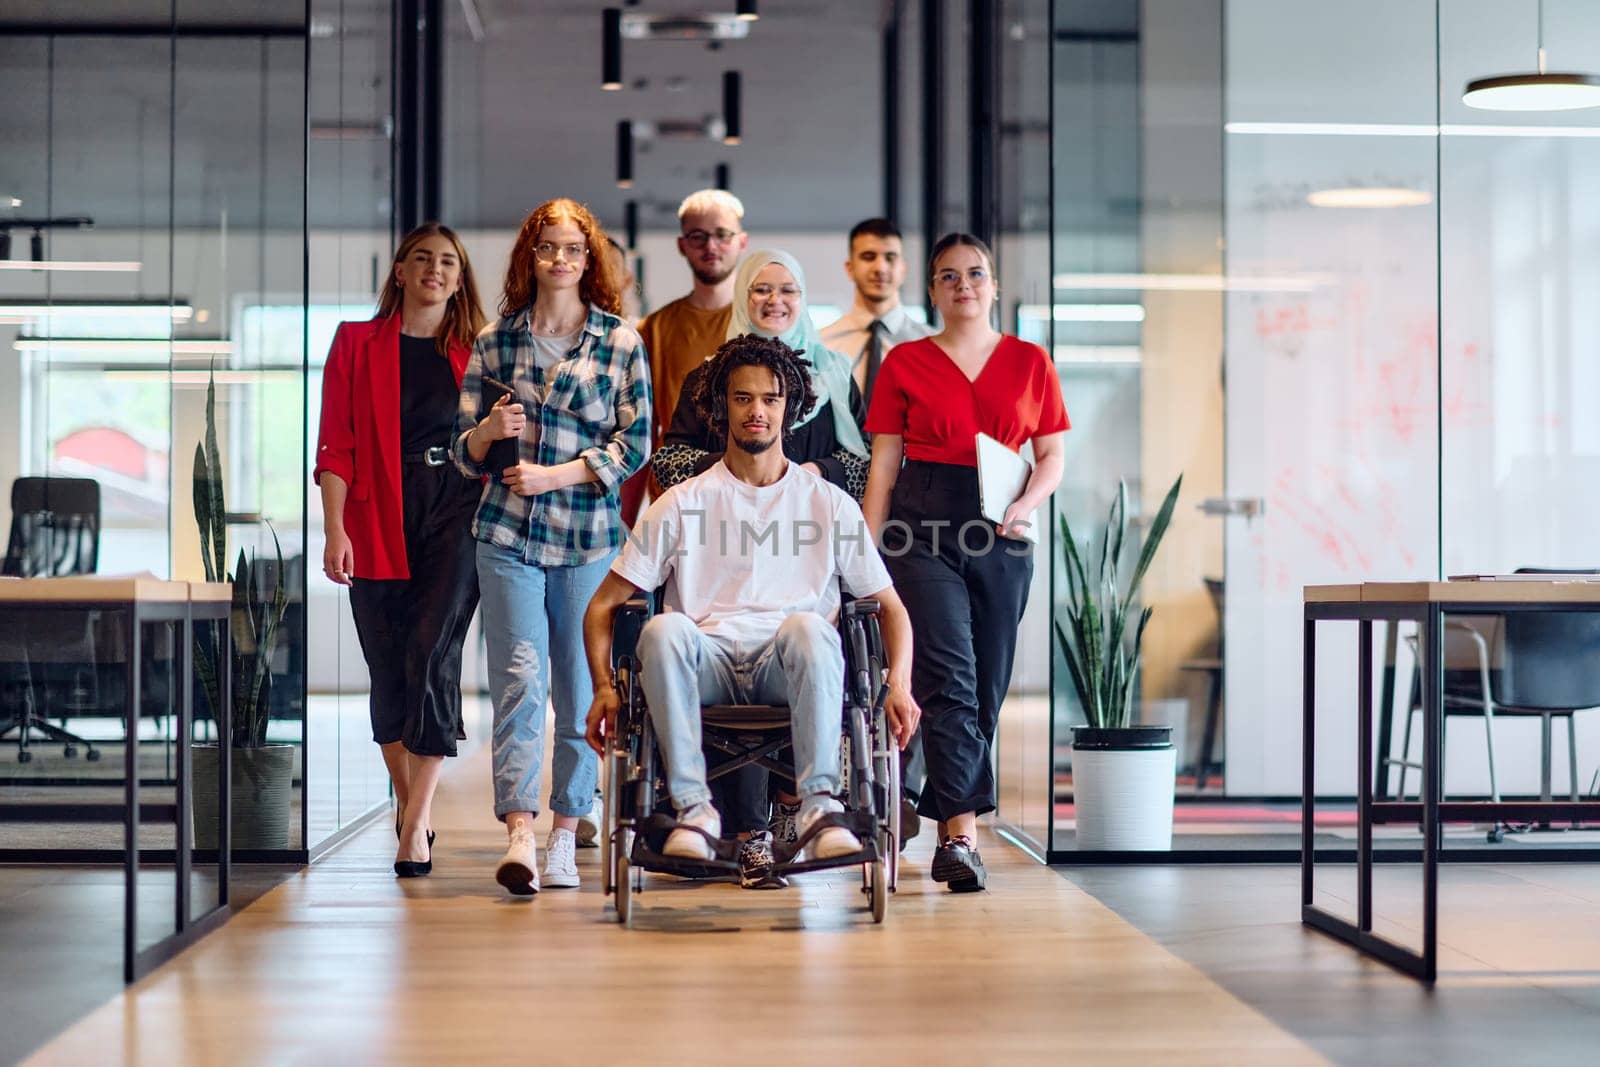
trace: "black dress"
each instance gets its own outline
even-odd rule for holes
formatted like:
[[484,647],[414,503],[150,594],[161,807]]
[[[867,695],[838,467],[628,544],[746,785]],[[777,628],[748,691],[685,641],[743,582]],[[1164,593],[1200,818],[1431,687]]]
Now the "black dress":
[[[708,469],[722,458],[726,440],[718,439],[700,417],[692,399],[704,371],[704,363],[687,374],[661,447],[652,458],[652,469],[663,490]],[[782,445],[786,457],[796,463],[815,462],[827,479],[859,501],[863,497],[870,460],[866,457],[858,456],[842,448],[836,436],[831,398],[803,425],[784,437]],[[865,408],[860,391],[851,377],[849,409],[859,429],[865,422]]]
[[480,481],[463,477],[447,457],[460,395],[449,360],[439,352],[433,339],[400,335],[400,416],[402,508],[409,578],[392,580],[352,579],[351,609],[371,679],[370,709],[374,741],[383,744],[399,741],[414,755],[455,756],[457,740],[465,737],[461,712],[461,666],[463,641],[478,600],[475,545],[470,528],[481,495]]

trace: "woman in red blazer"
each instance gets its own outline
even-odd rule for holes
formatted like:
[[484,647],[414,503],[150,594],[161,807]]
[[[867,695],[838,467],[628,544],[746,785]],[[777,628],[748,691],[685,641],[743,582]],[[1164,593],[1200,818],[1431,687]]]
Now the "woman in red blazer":
[[469,259],[456,233],[437,223],[424,224],[403,238],[374,320],[340,324],[326,362],[315,479],[321,489],[325,530],[324,573],[335,583],[349,586],[352,613],[371,678],[370,711],[374,739],[380,746],[397,801],[397,877],[414,877],[431,872],[431,802],[445,756],[454,756],[461,730],[460,681],[462,644],[478,599],[472,520],[482,485],[461,475],[448,458],[462,375],[475,337],[485,324]]

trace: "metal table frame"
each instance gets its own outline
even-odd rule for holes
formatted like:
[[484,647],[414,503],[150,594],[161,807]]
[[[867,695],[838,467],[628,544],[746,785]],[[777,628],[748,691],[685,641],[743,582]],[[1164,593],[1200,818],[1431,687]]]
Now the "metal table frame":
[[[140,596],[141,579],[131,583],[111,581],[99,596],[92,584],[77,582],[60,597],[0,596],[0,608],[97,611],[119,617],[126,650],[124,793],[122,804],[16,805],[9,817],[33,821],[72,821],[119,816],[124,825],[124,910],[123,971],[125,983],[135,982],[226,921],[231,912],[229,885],[231,869],[231,715],[217,714],[219,746],[217,905],[199,916],[190,917],[193,852],[189,830],[192,819],[192,753],[194,625],[197,620],[219,622],[219,665],[231,659],[231,599],[195,599],[192,591],[181,599]],[[138,764],[138,733],[142,693],[143,625],[176,622],[179,684],[175,805],[140,805]],[[174,932],[141,950],[138,945],[139,827],[144,818],[172,819],[175,827]],[[231,707],[231,671],[219,670],[222,707]],[[170,592],[175,583],[160,582]],[[59,583],[73,579],[39,579]]]
[[[1495,615],[1528,612],[1600,611],[1600,584],[1591,585],[1592,597],[1570,595],[1562,599],[1523,599],[1530,587],[1548,593],[1550,583],[1463,583],[1479,587],[1444,600],[1437,592],[1444,583],[1374,583],[1361,587],[1307,587],[1304,607],[1301,897],[1302,922],[1429,984],[1437,978],[1438,871],[1444,822],[1571,820],[1600,817],[1600,803],[1578,801],[1444,802],[1441,785],[1443,664],[1442,639],[1445,614]],[[1358,752],[1357,921],[1353,923],[1314,904],[1315,724],[1315,640],[1317,623],[1327,621],[1358,622]],[[1374,796],[1372,623],[1390,623],[1389,642],[1401,621],[1418,624],[1422,649],[1422,801],[1378,800]],[[1373,932],[1373,825],[1389,823],[1420,823],[1422,829],[1423,901],[1422,949],[1420,953]],[[1332,599],[1313,599],[1337,591],[1343,594]],[[1344,598],[1352,590],[1360,590],[1359,598]]]

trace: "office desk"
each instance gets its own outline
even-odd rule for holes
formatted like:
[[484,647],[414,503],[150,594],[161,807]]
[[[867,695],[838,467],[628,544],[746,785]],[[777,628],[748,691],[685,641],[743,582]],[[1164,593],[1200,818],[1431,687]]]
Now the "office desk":
[[[125,920],[123,961],[125,981],[134,982],[222,922],[228,915],[230,759],[230,715],[219,715],[219,773],[218,906],[191,919],[191,744],[194,620],[220,621],[218,663],[227,664],[231,657],[231,586],[224,583],[195,583],[140,577],[117,578],[83,577],[0,579],[0,610],[59,609],[99,610],[120,621],[126,671],[124,801],[119,805],[15,805],[0,816],[50,822],[120,816],[124,822]],[[139,804],[138,739],[141,698],[142,625],[161,622],[177,623],[179,664],[176,803],[168,808]],[[137,891],[141,816],[170,817],[175,825],[175,932],[140,951],[137,942]],[[222,707],[231,707],[231,680],[226,669],[219,671]]]
[[[1561,611],[1600,611],[1600,581],[1504,581],[1448,582],[1418,581],[1309,586],[1304,589],[1302,824],[1302,921],[1430,984],[1437,975],[1437,874],[1443,822],[1461,822],[1600,818],[1600,802],[1443,802],[1441,785],[1443,665],[1441,651],[1445,614],[1491,614]],[[1358,622],[1358,753],[1357,921],[1353,924],[1314,905],[1315,627],[1319,621]],[[1372,622],[1389,622],[1389,639],[1403,620],[1418,624],[1422,659],[1423,781],[1420,803],[1374,799]],[[1420,954],[1372,932],[1372,827],[1379,823],[1419,823],[1422,829],[1423,901],[1422,950]]]

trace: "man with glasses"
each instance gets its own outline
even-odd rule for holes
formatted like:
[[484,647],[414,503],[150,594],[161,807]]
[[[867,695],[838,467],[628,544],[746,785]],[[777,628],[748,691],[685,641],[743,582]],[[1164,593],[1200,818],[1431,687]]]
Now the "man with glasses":
[[870,218],[859,223],[850,231],[845,272],[855,286],[856,295],[852,309],[822,332],[823,342],[830,348],[851,357],[857,386],[868,401],[882,358],[894,345],[928,336],[934,331],[913,318],[901,304],[900,291],[907,273],[900,230],[886,218]]
[[[654,311],[639,324],[639,331],[650,357],[656,419],[653,429],[653,446],[659,449],[664,431],[676,407],[685,377],[724,343],[731,316],[734,270],[749,241],[742,229],[744,207],[738,198],[723,190],[703,189],[688,195],[678,210],[681,234],[676,245],[692,271],[693,285],[689,294]],[[625,485],[623,493],[623,520],[631,526],[637,515],[645,491],[647,472],[641,472]]]

